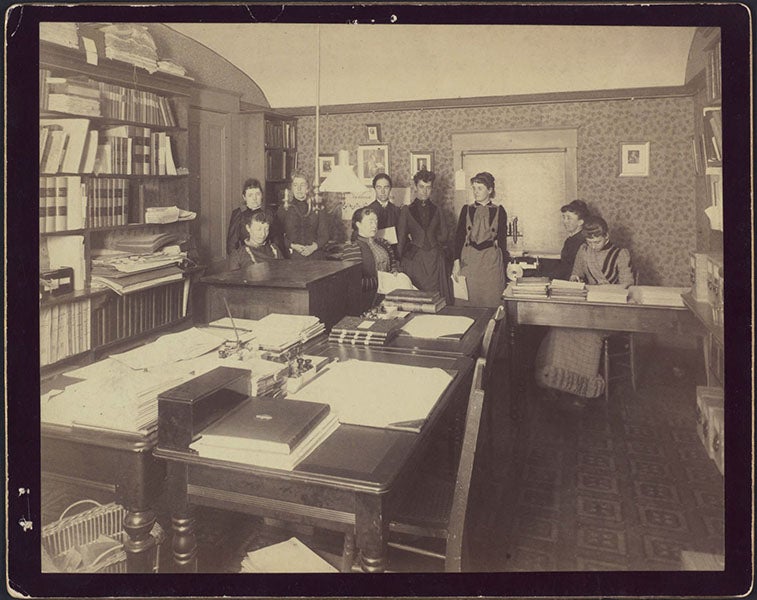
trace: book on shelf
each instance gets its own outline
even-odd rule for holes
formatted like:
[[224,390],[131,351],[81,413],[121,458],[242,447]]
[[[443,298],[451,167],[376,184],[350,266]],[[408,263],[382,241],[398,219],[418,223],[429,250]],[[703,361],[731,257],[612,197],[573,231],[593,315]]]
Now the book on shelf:
[[223,417],[200,432],[203,445],[212,445],[233,448],[242,450],[290,454],[301,442],[330,413],[328,404],[286,399],[277,400],[261,397],[254,397],[246,400],[236,407],[226,413]]
[[67,142],[68,134],[58,125],[49,125],[45,142],[45,146],[42,150],[40,165],[41,173],[47,173],[54,174],[58,172],[63,158]]
[[180,237],[176,233],[166,232],[159,232],[157,233],[144,233],[123,238],[115,241],[114,248],[123,252],[138,253],[153,253],[165,246],[178,243]]
[[88,227],[92,228],[109,227],[123,225],[127,223],[129,199],[129,180],[121,178],[94,178],[86,180],[87,216]]
[[[43,172],[50,173],[61,171],[65,173],[79,173],[81,169],[85,146],[87,141],[90,122],[89,119],[72,118],[68,119],[40,119],[40,126],[41,130],[51,127],[56,130],[63,131],[66,135],[67,143],[59,159],[59,168],[53,171],[49,171],[44,167]],[[45,167],[52,165],[44,164]]]
[[68,303],[40,306],[40,365],[43,366],[57,362],[66,358],[86,351],[90,349],[90,337],[91,301],[87,298]]
[[116,277],[93,274],[91,278],[93,285],[108,287],[120,295],[131,293],[148,288],[183,279],[183,271],[179,268],[173,265],[169,265],[163,267]]

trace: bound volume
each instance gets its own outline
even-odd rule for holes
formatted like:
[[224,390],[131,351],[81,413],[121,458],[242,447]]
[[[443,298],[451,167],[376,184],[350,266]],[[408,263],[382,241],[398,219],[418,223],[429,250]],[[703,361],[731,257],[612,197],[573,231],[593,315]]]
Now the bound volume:
[[329,336],[329,340],[339,343],[346,343],[356,345],[382,346],[398,335],[402,327],[408,319],[389,319],[371,320],[353,316],[345,316],[332,329]]

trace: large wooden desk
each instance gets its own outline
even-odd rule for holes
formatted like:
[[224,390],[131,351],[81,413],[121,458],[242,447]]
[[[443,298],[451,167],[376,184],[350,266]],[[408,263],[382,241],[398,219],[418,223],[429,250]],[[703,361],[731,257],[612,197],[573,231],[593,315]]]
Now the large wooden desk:
[[127,512],[124,522],[124,528],[129,537],[125,544],[128,573],[151,573],[154,563],[155,541],[149,534],[157,518],[152,508],[160,492],[165,474],[165,465],[153,457],[152,451],[157,442],[157,430],[147,437],[41,423],[41,472],[43,479],[93,486],[113,491],[117,502],[126,508]]
[[361,285],[361,267],[359,263],[344,263],[340,261],[318,260],[277,260],[252,265],[246,268],[203,277],[200,282],[205,285],[206,322],[227,316],[223,298],[227,299],[233,317],[259,319],[272,312],[318,316],[328,329],[346,314],[354,309],[354,303],[359,296]]
[[343,424],[319,447],[291,472],[204,458],[182,451],[156,448],[155,455],[167,461],[174,518],[174,561],[179,571],[196,569],[196,546],[190,504],[204,505],[249,514],[283,519],[344,532],[354,532],[362,567],[367,572],[379,572],[385,569],[388,525],[393,506],[402,492],[412,485],[417,465],[435,434],[441,434],[448,410],[467,400],[472,374],[473,359],[465,357],[389,353],[380,349],[335,345],[322,341],[309,347],[308,352],[342,359],[355,358],[380,362],[443,368],[454,372],[454,378],[432,412],[420,433],[415,433]]
[[724,327],[713,320],[713,308],[709,303],[697,301],[690,292],[682,296],[685,305],[700,322],[706,333],[703,340],[703,349],[707,386],[724,386]]
[[522,402],[525,392],[525,381],[526,365],[522,363],[523,353],[518,351],[519,341],[518,337],[520,325],[534,325],[612,331],[651,333],[662,335],[685,334],[703,336],[702,327],[686,307],[668,307],[634,304],[630,303],[624,304],[602,303],[573,300],[536,299],[514,298],[508,288],[502,298],[506,309],[506,319],[508,332],[511,379],[516,385],[516,402]]

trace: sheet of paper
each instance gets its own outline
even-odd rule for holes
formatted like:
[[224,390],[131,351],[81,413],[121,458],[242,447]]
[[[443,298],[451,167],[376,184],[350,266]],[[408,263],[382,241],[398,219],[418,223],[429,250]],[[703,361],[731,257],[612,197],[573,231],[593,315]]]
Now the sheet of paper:
[[222,344],[222,340],[217,336],[195,328],[191,328],[172,334],[165,335],[152,343],[143,345],[124,353],[111,355],[113,358],[125,364],[133,369],[145,369],[162,364],[196,357],[211,351]]
[[432,339],[454,335],[462,335],[470,328],[474,321],[472,318],[463,316],[443,315],[419,315],[414,316],[404,327],[402,331],[414,337]]
[[294,572],[305,573],[325,573],[337,572],[339,571],[296,538],[294,537],[286,541],[276,544],[248,553],[242,562],[241,573],[290,573]]
[[387,427],[397,423],[425,420],[432,409],[453,378],[442,369],[353,360],[332,364],[324,373],[290,396],[296,399],[327,403],[337,415],[340,422],[377,427]]
[[464,300],[469,300],[467,281],[466,277],[462,275],[458,275],[457,280],[452,276],[451,277],[454,298]]
[[722,206],[718,205],[717,207],[713,205],[705,209],[705,213],[709,220],[711,229],[719,231],[723,230],[722,220],[723,222],[722,211]]
[[233,318],[233,326],[232,321],[229,317],[224,317],[208,323],[209,327],[233,328],[234,325],[238,330],[253,331],[258,322],[257,320],[238,318]]
[[380,271],[377,272],[378,284],[378,293],[383,294],[387,294],[395,290],[401,289],[406,290],[415,290],[417,289],[412,283],[409,277],[404,273],[392,273]]
[[398,244],[396,229],[393,225],[392,227],[386,227],[388,228],[379,229],[376,234],[376,237],[380,238],[385,240],[391,244]]

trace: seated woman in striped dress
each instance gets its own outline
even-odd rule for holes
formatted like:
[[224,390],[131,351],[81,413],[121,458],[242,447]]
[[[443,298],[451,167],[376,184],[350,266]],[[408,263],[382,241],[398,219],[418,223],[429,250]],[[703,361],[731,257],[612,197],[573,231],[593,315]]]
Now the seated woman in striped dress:
[[[606,332],[581,329],[552,328],[542,342],[537,354],[535,373],[537,384],[546,389],[551,396],[561,396],[574,408],[581,408],[586,405],[586,399],[596,397],[603,393],[605,382],[599,372],[599,364],[603,339]],[[571,281],[583,281],[589,285],[621,285],[627,288],[635,283],[629,250],[613,245],[610,239],[607,223],[601,218],[590,216],[584,222],[585,243],[578,249],[572,270]]]
[[386,240],[375,237],[378,230],[378,216],[375,210],[369,207],[364,207],[355,211],[352,217],[352,241],[344,247],[341,258],[345,262],[362,262],[362,296],[361,307],[363,311],[370,309],[379,299],[376,294],[385,294],[396,289],[415,289],[406,274],[399,272],[399,265],[393,248]]

